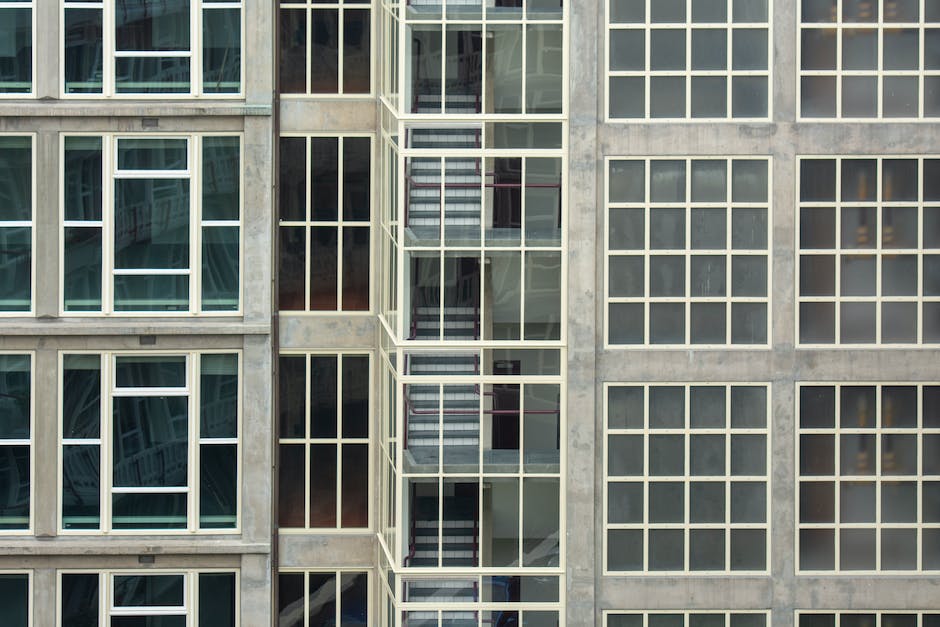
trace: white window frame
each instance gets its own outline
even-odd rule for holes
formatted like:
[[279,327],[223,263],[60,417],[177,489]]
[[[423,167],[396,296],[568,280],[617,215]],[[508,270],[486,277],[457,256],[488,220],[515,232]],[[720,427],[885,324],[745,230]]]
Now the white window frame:
[[[64,133],[60,135],[59,150],[59,260],[58,275],[60,287],[58,297],[60,315],[70,317],[153,317],[157,318],[189,316],[212,317],[237,317],[243,314],[245,281],[245,147],[244,134],[240,132],[226,133],[154,133],[142,134],[120,133]],[[164,274],[188,276],[189,306],[185,311],[119,311],[114,308],[114,276],[141,274],[138,270],[120,270],[114,268],[115,180],[130,178],[151,179],[189,179],[189,269],[176,271],[145,270],[143,274],[153,275]],[[72,221],[65,218],[65,161],[66,137],[83,137],[100,138],[102,142],[102,196],[101,221]],[[101,309],[96,311],[67,311],[65,300],[65,229],[71,227],[96,227],[102,230],[102,258]],[[224,137],[238,138],[240,146],[239,161],[239,220],[205,220],[202,214],[203,138]],[[202,309],[203,230],[212,227],[237,227],[239,231],[239,273],[238,306],[236,310],[220,311]],[[119,140],[178,139],[187,141],[187,170],[176,170],[119,171],[117,165]]]
[[[923,411],[922,392],[924,386],[940,386],[940,382],[870,382],[863,381],[841,382],[800,382],[795,383],[794,443],[794,567],[796,575],[849,575],[854,576],[877,575],[889,575],[915,576],[939,573],[940,569],[926,570],[922,568],[923,553],[922,530],[926,528],[940,530],[940,523],[923,523],[922,490],[923,481],[940,480],[940,476],[924,475],[919,462],[923,455],[923,434],[940,434],[940,428],[923,428]],[[881,484],[895,481],[912,482],[917,484],[918,521],[913,523],[881,523]],[[880,466],[881,437],[886,434],[916,435],[917,440],[918,469],[915,474],[882,476]],[[878,568],[881,562],[881,532],[884,527],[895,529],[913,529],[917,531],[916,557],[918,568],[909,570],[890,570]],[[918,392],[917,427],[881,427],[881,389],[893,386],[916,387]],[[840,467],[840,435],[846,432],[871,434],[875,437],[873,471],[871,475],[843,477]],[[840,485],[855,481],[874,483],[876,492],[875,522],[855,523],[840,523]],[[840,566],[840,532],[843,528],[875,531],[875,570],[843,570]],[[800,426],[800,390],[807,387],[833,387],[835,395],[834,427],[828,428],[804,428]],[[870,409],[874,425],[869,428],[844,428],[840,426],[840,388],[845,387],[868,387],[875,386],[876,396],[875,407]],[[803,483],[832,483],[834,487],[834,514],[832,523],[804,523],[800,521],[800,488]],[[834,475],[805,475],[800,474],[801,435],[832,435],[834,444]],[[800,569],[800,532],[805,529],[833,530],[833,570]]]
[[[883,18],[884,5],[880,2],[876,3],[879,14],[873,22],[842,22],[843,0],[834,0],[836,4],[836,20],[828,22],[803,22],[802,5],[797,6],[795,37],[794,41],[796,77],[796,121],[827,122],[916,122],[935,123],[940,121],[940,113],[936,116],[924,116],[925,93],[924,76],[940,77],[940,70],[883,70],[883,32],[890,29],[917,28],[919,32],[919,47],[918,51],[919,65],[924,67],[925,33],[925,24],[933,24],[940,29],[940,23],[926,21],[922,2],[919,3],[920,18],[919,22],[885,22]],[[842,35],[844,31],[858,28],[875,30],[878,43],[876,51],[878,69],[870,70],[842,70]],[[892,77],[908,76],[918,78],[918,115],[911,117],[883,117],[884,89],[884,79],[886,74]],[[876,115],[872,117],[842,117],[842,77],[875,77],[877,82],[876,105]],[[836,52],[836,70],[802,70],[802,31],[817,30],[836,30],[833,36],[837,37]],[[804,116],[802,110],[802,77],[834,77],[836,85],[835,100],[835,115],[830,117],[820,117]]]
[[[279,91],[279,97],[286,100],[305,99],[373,99],[376,95],[376,79],[378,62],[376,37],[378,32],[376,16],[381,9],[373,7],[372,3],[350,3],[346,0],[295,0],[288,3],[278,1],[275,28],[280,30],[279,17],[285,9],[303,10],[306,15],[306,38],[305,42],[306,54],[305,78],[306,86],[305,92],[301,93]],[[337,45],[338,69],[337,92],[311,92],[312,49],[311,42],[313,9],[336,9],[338,14],[338,41]],[[344,72],[345,54],[344,50],[345,32],[344,13],[350,11],[364,11],[369,14],[370,56],[369,92],[344,92]]]
[[[604,348],[616,350],[654,350],[675,348],[739,350],[770,349],[773,335],[773,272],[774,254],[773,237],[774,203],[773,158],[764,156],[698,157],[617,157],[607,156],[604,161],[604,195],[603,242],[604,260],[603,283],[604,309],[603,320]],[[659,205],[650,201],[650,164],[657,161],[682,161],[686,164],[685,201],[660,204],[666,208],[683,208],[686,216],[686,246],[682,249],[653,250],[649,245],[650,211]],[[726,248],[712,251],[691,248],[691,209],[715,207],[726,210]],[[685,296],[667,297],[651,297],[650,258],[656,253],[671,256],[682,256],[685,260]],[[691,304],[711,302],[726,304],[726,344],[691,343]],[[695,256],[721,255],[726,259],[726,295],[719,297],[691,296],[691,259]],[[683,303],[685,307],[685,342],[676,344],[650,343],[650,307],[651,303]],[[691,165],[695,162],[723,162],[727,163],[726,200],[719,202],[692,202],[691,197]],[[767,162],[767,202],[732,201],[732,169],[734,161]],[[767,235],[767,249],[732,249],[732,213],[734,208],[749,209],[766,209]],[[610,247],[610,209],[631,208],[644,210],[644,248],[614,251]],[[767,263],[767,297],[732,296],[732,259],[737,256],[764,257]],[[761,303],[767,306],[767,336],[764,343],[732,343],[732,305],[738,303]],[[635,297],[611,297],[610,292],[610,259],[617,256],[644,256],[644,295]],[[644,202],[612,202],[610,198],[610,164],[619,161],[644,162]],[[644,342],[635,344],[619,344],[610,342],[610,305],[616,303],[636,303],[644,306]]]
[[[157,51],[123,52],[116,50],[115,0],[74,0],[67,4],[64,0],[60,0],[59,16],[60,22],[58,49],[60,67],[59,76],[59,97],[64,100],[109,99],[152,100],[162,100],[203,99],[236,100],[245,98],[246,60],[246,13],[244,0],[221,0],[217,2],[204,2],[200,0],[190,0],[190,51]],[[203,9],[239,8],[241,16],[240,44],[241,48],[240,87],[238,93],[203,93],[203,13]],[[71,93],[66,92],[65,69],[65,12],[67,8],[101,9],[103,13],[102,42],[102,93]],[[143,58],[150,57],[177,57],[190,59],[190,91],[183,93],[149,93],[143,92],[117,93],[115,70],[117,57]]]
[[[31,232],[30,243],[31,250],[30,277],[30,301],[28,310],[18,311],[0,311],[0,318],[25,317],[35,317],[37,248],[36,222],[37,194],[38,187],[37,182],[38,175],[37,162],[37,133],[0,133],[0,137],[26,137],[30,138],[31,154],[31,219],[27,221],[0,221],[0,228],[30,228]],[[35,23],[35,8],[34,11],[33,9]]]
[[[605,382],[602,389],[604,425],[603,438],[602,525],[603,575],[630,577],[664,576],[668,575],[697,576],[721,574],[730,575],[757,575],[772,572],[772,497],[773,493],[772,428],[772,389],[769,383],[621,383]],[[644,522],[649,520],[649,483],[659,480],[679,483],[685,486],[684,519],[689,520],[689,483],[697,479],[715,479],[723,476],[694,475],[690,473],[690,457],[691,435],[719,434],[725,437],[725,456],[726,472],[724,476],[725,523],[609,523],[608,506],[608,486],[612,483],[642,483],[644,487]],[[685,477],[677,475],[654,476],[649,473],[649,436],[658,433],[683,436],[685,451]],[[623,481],[613,481],[608,473],[610,456],[608,446],[610,435],[642,436],[644,451],[644,474],[622,477]],[[649,389],[656,387],[683,387],[685,407],[683,428],[653,429],[649,427]],[[689,531],[693,529],[725,530],[725,569],[717,571],[689,569],[690,552]],[[690,390],[694,387],[725,388],[726,428],[690,428]],[[635,429],[612,429],[609,424],[609,390],[616,387],[644,388],[644,427]],[[674,529],[684,531],[684,570],[650,570],[648,532],[652,529]],[[610,570],[608,563],[608,536],[611,529],[638,529],[644,534],[643,551],[644,568],[636,570]],[[731,460],[731,436],[736,434],[765,436],[766,475],[762,476],[733,475],[730,470]],[[765,428],[731,427],[731,390],[735,387],[765,388],[767,407]],[[765,523],[731,523],[731,485],[734,481],[765,485],[766,506]],[[731,569],[731,534],[734,529],[757,529],[765,531],[765,569],[757,571]]]
[[940,615],[940,610],[925,610],[910,608],[892,610],[872,609],[821,609],[798,609],[794,610],[794,627],[799,627],[800,621],[800,617],[804,615],[832,615],[834,618],[834,627],[841,627],[841,617],[847,615],[875,615],[875,625],[872,627],[879,627],[883,626],[882,615],[914,615],[916,619],[916,623],[917,627],[922,627],[924,615]]
[[[281,316],[321,316],[338,314],[360,317],[373,315],[375,304],[373,296],[378,273],[375,255],[376,248],[375,205],[376,196],[375,181],[376,166],[375,137],[373,133],[284,133],[279,136],[279,140],[286,138],[306,138],[305,160],[305,210],[309,219],[299,220],[283,220],[277,215],[277,231],[279,236],[282,228],[304,228],[304,308],[284,310],[277,308]],[[311,139],[338,139],[337,182],[337,220],[330,221],[314,220],[310,215],[311,185]],[[343,216],[344,188],[344,138],[367,138],[370,142],[370,180],[369,217],[368,221],[345,220]],[[369,235],[369,265],[368,308],[360,310],[343,309],[343,227],[367,228]],[[337,234],[336,296],[337,308],[330,310],[310,309],[311,285],[311,234],[314,227],[333,227]],[[280,297],[279,292],[275,297],[275,304]],[[281,261],[279,252],[276,267]]]
[[691,615],[723,615],[725,620],[725,627],[730,627],[731,616],[740,614],[751,615],[763,615],[765,619],[765,627],[771,627],[771,610],[750,609],[732,610],[701,609],[701,610],[603,610],[603,626],[607,627],[609,617],[623,615],[642,616],[642,627],[648,627],[650,616],[666,614],[672,615],[679,614],[683,615],[684,625],[689,627]]
[[0,355],[25,356],[29,359],[30,393],[29,437],[24,439],[8,439],[0,440],[0,446],[29,446],[29,511],[27,527],[13,530],[0,530],[0,536],[28,536],[34,534],[35,512],[37,503],[36,496],[36,460],[37,448],[35,444],[36,437],[35,433],[36,425],[36,352],[31,350],[21,351],[13,351],[3,350]]
[[[304,488],[304,526],[296,527],[278,526],[279,533],[284,535],[307,534],[314,530],[319,534],[362,532],[369,532],[373,529],[374,517],[374,479],[373,418],[376,414],[374,406],[373,363],[373,353],[369,351],[304,351],[284,350],[279,352],[280,357],[303,357],[305,362],[305,436],[299,438],[277,437],[278,446],[285,444],[304,445],[305,471],[303,480]],[[317,444],[336,445],[336,525],[332,527],[315,527],[310,525],[310,501],[311,479],[309,470],[311,458],[310,446]],[[335,357],[337,365],[337,433],[335,438],[317,438],[309,436],[310,424],[312,374],[310,364],[310,357]],[[368,438],[349,438],[342,435],[343,414],[342,389],[342,362],[345,356],[356,357],[366,357],[368,364],[368,376],[369,386],[367,399],[369,420],[368,427]],[[344,444],[366,445],[368,453],[367,527],[345,527],[342,523],[342,491],[343,475],[342,448]]]
[[[202,627],[198,622],[199,600],[198,584],[199,576],[203,574],[234,574],[235,627],[239,627],[241,623],[241,609],[240,570],[236,568],[200,568],[198,569],[152,569],[142,570],[120,569],[61,569],[56,571],[56,627],[62,627],[63,575],[94,575],[98,577],[98,627],[108,627],[111,623],[110,618],[120,616],[187,616],[187,625]],[[117,607],[113,605],[115,576],[183,576],[184,604],[180,606]]]
[[[69,355],[86,355],[101,358],[101,409],[99,421],[99,437],[90,439],[72,439],[63,437],[64,419],[64,394],[58,394],[58,412],[57,446],[58,456],[57,489],[58,496],[57,529],[59,534],[81,536],[121,535],[136,536],[175,535],[236,535],[241,533],[243,494],[242,484],[244,471],[242,438],[244,426],[243,409],[244,368],[242,351],[238,349],[187,351],[60,351],[58,355],[58,390],[63,391],[64,369],[64,356]],[[187,443],[187,486],[176,488],[114,488],[113,483],[113,398],[124,396],[137,397],[163,395],[187,397]],[[201,357],[207,355],[235,355],[238,363],[238,411],[235,438],[200,438],[200,423]],[[224,528],[201,528],[199,519],[200,495],[200,445],[204,439],[216,444],[236,446],[236,526]],[[65,529],[63,522],[64,511],[61,497],[63,493],[64,463],[62,452],[68,445],[75,446],[89,445],[99,447],[99,527],[94,529]],[[148,493],[183,493],[187,495],[187,524],[185,528],[113,529],[112,512],[112,498],[115,493]],[[184,357],[186,365],[186,388],[116,388],[116,359],[121,357]]]
[[[303,576],[303,616],[300,622],[301,627],[308,627],[309,623],[311,603],[309,575],[334,575],[336,590],[334,600],[336,608],[335,625],[339,626],[345,624],[341,619],[342,613],[341,590],[341,578],[345,575],[365,575],[367,590],[367,618],[371,624],[379,624],[374,617],[373,585],[374,575],[372,567],[341,567],[337,569],[298,568],[292,567],[278,568],[276,576],[288,574]],[[280,607],[280,599],[278,598],[275,605],[275,619],[279,618],[280,611],[276,609]]]
[[24,0],[19,2],[6,0],[0,0],[0,15],[3,9],[12,8],[29,8],[31,12],[31,21],[32,25],[31,34],[31,73],[30,88],[28,92],[16,93],[0,93],[0,100],[27,99],[32,99],[36,98],[37,66],[37,19],[36,0]]
[[[797,348],[859,348],[870,349],[889,348],[909,350],[914,349],[935,348],[940,345],[940,341],[929,343],[923,341],[923,304],[931,302],[940,303],[940,296],[923,297],[924,263],[925,250],[923,244],[925,205],[940,205],[940,200],[925,202],[923,198],[923,159],[940,159],[934,155],[797,155],[796,160],[795,184],[794,239],[795,260],[794,277],[794,337]],[[882,209],[895,207],[915,207],[918,211],[918,237],[921,247],[913,249],[882,249],[880,239]],[[882,257],[899,254],[916,255],[918,265],[917,288],[918,296],[882,296]],[[918,161],[918,200],[886,201],[882,199],[882,163],[894,159]],[[831,207],[836,209],[835,248],[819,249],[803,249],[800,245],[801,209],[813,207]],[[876,199],[869,201],[841,201],[841,162],[853,160],[875,160],[877,164]],[[882,306],[885,300],[892,302],[909,302],[917,304],[917,341],[910,343],[884,343],[880,341],[882,334]],[[874,255],[876,268],[876,296],[841,296],[841,261],[844,256],[863,255]],[[856,303],[871,302],[875,304],[875,341],[870,343],[841,343],[840,305],[845,302]],[[834,294],[830,296],[804,296],[800,294],[801,270],[801,257],[814,255],[835,256],[835,279]],[[834,201],[802,201],[800,197],[802,164],[803,160],[832,160],[835,164]],[[841,247],[841,223],[842,209],[851,207],[875,207],[876,215],[872,236],[873,245],[867,248],[845,249]],[[833,341],[829,343],[800,341],[800,304],[813,302],[835,304]],[[936,249],[936,254],[940,255],[940,249]]]
[[[605,27],[603,69],[604,123],[693,123],[714,121],[718,120],[740,122],[772,120],[774,111],[774,0],[768,0],[768,20],[764,22],[734,22],[732,16],[733,0],[727,0],[727,22],[696,22],[692,20],[691,0],[686,1],[686,21],[671,23],[651,22],[649,6],[657,0],[647,0],[645,21],[634,23],[616,23],[611,21],[610,0],[604,0]],[[727,32],[727,70],[691,70],[691,35],[693,27],[697,29],[722,30]],[[686,29],[686,70],[650,70],[650,31],[661,29],[673,30]],[[768,45],[768,66],[766,70],[732,70],[732,33],[734,29],[766,29]],[[719,117],[691,117],[691,78],[696,77],[717,77],[726,78],[726,115]],[[767,115],[759,117],[733,117],[732,82],[734,77],[767,77]],[[654,77],[681,77],[685,79],[685,115],[678,117],[652,116],[650,108],[650,79]],[[612,70],[610,62],[611,33],[616,30],[630,30],[646,32],[644,70]],[[611,114],[611,81],[612,77],[636,77],[644,79],[645,115],[636,117],[616,117]]]
[[27,627],[33,627],[34,623],[35,604],[34,599],[34,584],[33,577],[34,571],[26,569],[4,569],[0,571],[0,575],[25,575],[27,579],[27,601],[28,605],[27,622]]

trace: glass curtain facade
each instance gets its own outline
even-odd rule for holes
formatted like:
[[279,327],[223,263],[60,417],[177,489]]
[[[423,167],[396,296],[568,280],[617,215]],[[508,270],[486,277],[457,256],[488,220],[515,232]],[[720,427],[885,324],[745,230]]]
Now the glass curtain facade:
[[382,351],[380,363],[381,477],[379,619],[382,625],[558,625],[564,592],[560,589],[564,562],[562,441],[565,346],[562,288],[565,271],[565,153],[563,140],[566,122],[564,9],[560,0],[439,2],[383,3],[380,13],[385,42],[381,80],[380,206]]

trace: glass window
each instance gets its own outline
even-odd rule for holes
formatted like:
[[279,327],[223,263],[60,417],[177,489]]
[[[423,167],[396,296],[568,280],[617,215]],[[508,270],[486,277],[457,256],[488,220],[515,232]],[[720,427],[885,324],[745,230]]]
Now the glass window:
[[732,0],[713,0],[687,3],[659,0],[608,0],[608,116],[612,119],[728,119],[769,118],[770,64],[772,46],[769,24],[769,0],[751,0],[745,3]]
[[760,611],[726,612],[720,611],[694,612],[672,611],[642,612],[630,612],[610,611],[605,614],[605,627],[658,627],[766,627],[769,622],[768,612]]
[[767,385],[613,385],[607,386],[606,417],[605,571],[612,572],[766,572],[769,562],[769,402]]
[[[32,257],[34,198],[32,137],[0,135],[0,312],[21,315],[32,311]],[[0,8],[0,20],[2,20],[2,8]]]
[[242,90],[242,1],[236,0],[64,0],[63,31],[63,96],[139,97],[149,95],[165,98],[172,95],[218,97],[239,95]]
[[33,2],[29,0],[0,0],[0,53],[0,97],[21,97],[32,94],[33,90]]
[[370,307],[371,273],[372,164],[372,141],[370,137],[345,136],[341,137],[281,137],[280,143],[279,248],[279,310],[284,311],[368,311]]
[[899,384],[895,385],[853,384],[829,385],[806,384],[798,386],[798,476],[797,517],[798,528],[797,567],[799,571],[849,571],[911,573],[940,571],[940,389],[938,385]]
[[127,137],[65,136],[63,180],[64,191],[63,272],[62,311],[72,315],[124,315],[143,312],[170,314],[204,313],[227,314],[240,310],[241,139],[236,136]]
[[344,571],[296,571],[281,568],[278,575],[278,624],[287,627],[335,627],[366,627],[369,623],[369,576],[368,572]]
[[940,343],[940,192],[935,181],[940,169],[940,159],[911,157],[856,157],[848,158],[799,158],[799,258],[797,271],[799,342],[803,344],[879,345],[929,345]]
[[928,1],[924,14],[921,3],[909,0],[882,2],[847,0],[805,0],[800,3],[799,34],[799,81],[800,117],[805,118],[827,118],[858,119],[862,118],[915,119],[940,116],[940,57],[937,44],[940,39],[940,16]]
[[0,533],[26,531],[31,528],[32,512],[31,504],[32,482],[32,438],[33,408],[31,380],[32,376],[32,357],[28,354],[0,354],[0,461],[0,529]]
[[143,572],[113,571],[95,572],[59,571],[59,623],[64,627],[135,627],[141,625],[152,627],[237,627],[239,610],[237,603],[238,572],[232,571],[178,571],[151,570]]
[[371,3],[363,0],[281,0],[279,16],[279,93],[291,95],[344,95],[369,94],[372,90],[372,70]]
[[769,341],[770,229],[770,163],[768,159],[617,159],[608,161],[607,258],[607,344],[615,346],[732,345],[767,345]]
[[239,355],[232,353],[195,353],[171,355],[70,353],[62,355],[62,531],[94,530],[109,534],[142,530],[187,531],[230,530],[238,527],[239,477]]
[[279,437],[280,455],[279,478],[279,512],[281,528],[369,528],[370,444],[370,356],[362,354],[327,354],[291,355],[282,353],[279,363]]
[[4,617],[4,625],[11,627],[28,627],[32,625],[31,616],[32,612],[31,603],[31,577],[29,572],[7,572],[0,572],[0,607],[3,607]]

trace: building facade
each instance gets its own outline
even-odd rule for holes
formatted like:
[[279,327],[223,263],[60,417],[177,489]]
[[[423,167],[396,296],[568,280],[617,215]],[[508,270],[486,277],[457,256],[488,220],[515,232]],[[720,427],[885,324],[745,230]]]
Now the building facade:
[[374,625],[394,627],[935,627],[940,624],[940,149],[940,2],[933,0],[44,0],[0,0],[0,566],[3,624],[18,627],[304,627]]

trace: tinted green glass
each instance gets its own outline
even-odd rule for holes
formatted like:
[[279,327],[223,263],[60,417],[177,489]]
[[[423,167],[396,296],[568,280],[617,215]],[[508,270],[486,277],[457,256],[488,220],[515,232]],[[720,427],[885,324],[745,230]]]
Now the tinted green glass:
[[187,155],[188,143],[186,139],[152,139],[124,138],[118,140],[118,170],[186,170],[188,161]]
[[238,357],[234,354],[207,354],[201,356],[200,389],[200,438],[237,438],[238,384]]
[[528,25],[526,32],[527,39],[526,46],[527,51],[526,72],[526,109],[528,113],[562,113],[563,54],[562,29],[561,25]]
[[30,8],[19,8],[5,7],[0,9],[0,42],[5,42],[0,48],[0,93],[27,93],[31,91],[32,75],[32,17]]
[[160,276],[114,276],[114,307],[116,311],[184,311],[189,309],[189,285],[188,276],[182,275],[164,275]]
[[[32,150],[30,137],[0,137],[0,221],[29,221],[32,217]],[[0,30],[0,41],[2,41],[2,30]]]
[[115,62],[115,89],[118,94],[141,93],[188,93],[190,89],[190,59],[186,57],[116,57]]
[[184,577],[180,575],[115,575],[113,581],[114,598],[113,603],[115,607],[174,607],[184,605]]
[[207,311],[236,311],[239,305],[240,262],[239,255],[239,227],[208,227],[203,229],[202,284],[202,310]]
[[64,232],[64,260],[63,283],[64,303],[66,311],[100,311],[102,301],[102,232],[100,227],[65,227]]
[[189,234],[190,212],[189,181],[181,179],[117,179],[115,183],[114,265],[116,269],[189,269]]
[[65,92],[69,94],[101,93],[103,89],[103,13],[101,9],[93,8],[66,8],[64,12],[64,56]]
[[215,625],[222,627],[235,627],[235,616],[237,611],[235,597],[236,578],[234,572],[220,572],[218,573],[200,573],[198,577],[199,595],[199,623],[200,627]]
[[64,355],[63,360],[63,427],[62,436],[66,439],[90,439],[99,437],[100,427],[101,377],[100,357],[96,355]]
[[30,357],[26,355],[0,355],[0,443],[5,439],[24,439],[30,437]]
[[239,8],[226,8],[224,9],[207,9],[203,11],[203,91],[208,94],[219,93],[238,93],[240,89],[241,65],[241,13]]
[[185,529],[187,524],[187,497],[186,493],[148,494],[119,493],[112,496],[112,526],[115,530],[130,529]]
[[237,524],[237,445],[205,444],[200,447],[200,505],[199,524],[201,528],[234,528]]
[[29,311],[31,304],[31,276],[32,260],[31,239],[32,235],[30,227],[16,227],[14,228],[0,228],[0,294],[0,311]]
[[3,609],[3,620],[5,627],[27,627],[29,623],[29,576],[25,574],[12,574],[0,575],[0,605]]
[[179,356],[137,356],[117,357],[116,362],[116,387],[183,387],[187,384],[185,378],[186,368],[185,357]]
[[69,136],[65,138],[64,169],[64,187],[65,219],[81,221],[90,220],[100,220],[102,215],[102,137]]
[[240,139],[234,136],[222,137],[203,137],[202,182],[202,216],[204,220],[239,220],[240,211]]
[[0,446],[0,529],[26,529],[29,525],[30,499],[30,446]]
[[62,497],[62,524],[65,529],[97,529],[100,525],[100,447],[96,445],[77,445],[75,446],[63,446]]
[[119,397],[114,399],[113,453],[113,485],[117,487],[182,487],[187,485],[188,450],[187,417],[187,397]]
[[190,0],[123,0],[115,5],[115,48],[120,51],[188,51],[190,47]]
[[61,580],[61,614],[63,627],[99,627],[99,575],[94,573],[63,573]]

